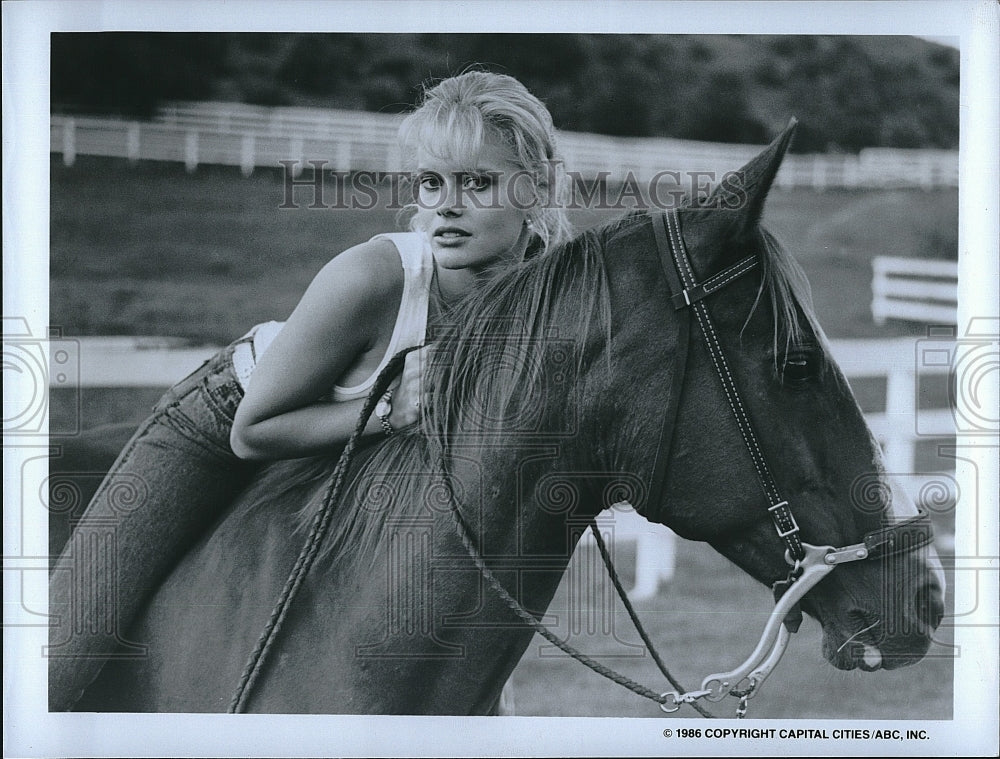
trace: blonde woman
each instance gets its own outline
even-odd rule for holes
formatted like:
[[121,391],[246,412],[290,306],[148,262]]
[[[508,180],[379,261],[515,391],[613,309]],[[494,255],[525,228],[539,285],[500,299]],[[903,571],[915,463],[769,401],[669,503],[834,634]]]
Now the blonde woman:
[[[429,322],[496,272],[567,240],[570,232],[562,201],[566,188],[550,114],[543,104],[512,77],[472,70],[429,87],[419,107],[401,124],[400,143],[417,183],[409,232],[380,234],[335,256],[317,275],[286,322],[261,323],[168,391],[125,447],[89,505],[81,523],[115,517],[117,550],[114,561],[86,567],[75,565],[72,537],[51,578],[50,605],[56,620],[50,636],[49,702],[51,711],[70,710],[114,649],[99,617],[114,609],[116,630],[126,630],[149,592],[252,477],[255,461],[334,454],[351,435],[363,402],[381,369],[398,350],[423,344]],[[400,381],[383,397],[364,432],[366,438],[388,435],[419,420],[421,350],[409,354]],[[138,478],[146,498],[123,516],[114,509],[113,484],[125,477]],[[96,581],[86,585],[73,582],[82,572]]]

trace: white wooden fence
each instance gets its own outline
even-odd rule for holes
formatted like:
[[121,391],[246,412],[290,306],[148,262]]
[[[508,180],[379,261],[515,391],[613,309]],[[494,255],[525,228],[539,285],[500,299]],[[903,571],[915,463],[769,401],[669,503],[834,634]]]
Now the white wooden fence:
[[[884,409],[866,414],[869,425],[885,451],[886,470],[900,477],[901,482],[917,501],[928,477],[914,472],[917,441],[923,438],[947,438],[955,435],[954,416],[949,408],[918,409],[918,377],[949,374],[950,366],[941,364],[925,365],[920,355],[921,341],[905,338],[889,340],[841,340],[832,342],[833,356],[849,379],[866,378],[884,378],[886,385]],[[184,341],[170,338],[96,337],[92,338],[63,338],[58,344],[60,367],[75,363],[79,371],[72,373],[82,387],[160,387],[194,370],[218,349],[211,347],[186,345]],[[614,526],[612,532],[615,542],[625,543],[634,542],[636,554],[635,585],[630,593],[638,600],[656,595],[661,583],[670,581],[675,571],[675,536],[667,528],[649,523],[626,506],[620,505],[613,509]],[[938,349],[952,345],[948,340],[934,342]],[[60,387],[53,371],[50,375],[52,387]],[[948,484],[950,478],[938,478],[934,481]],[[588,533],[581,544],[586,545],[592,541]]]
[[872,287],[873,297],[871,307],[873,319],[876,324],[883,324],[889,319],[908,320],[930,323],[957,324],[957,261],[923,259],[891,256],[876,256],[872,261],[873,271]]
[[[192,172],[200,163],[236,166],[247,176],[257,167],[278,167],[280,161],[295,161],[295,172],[308,160],[325,160],[327,170],[395,171],[401,168],[396,136],[400,115],[310,108],[273,108],[234,103],[179,103],[163,108],[153,120],[144,122],[89,116],[52,115],[51,120],[51,152],[61,154],[64,164],[72,166],[79,154],[146,160],[182,162]],[[684,172],[683,185],[701,177],[717,181],[757,153],[760,146],[655,138],[625,138],[562,131],[561,142],[567,168],[586,178],[603,175],[610,181],[621,181],[631,175],[637,182],[650,182],[662,171]],[[787,155],[775,182],[782,187],[836,188],[871,187],[958,187],[958,151],[868,148],[857,154]],[[664,186],[671,183],[661,176]]]

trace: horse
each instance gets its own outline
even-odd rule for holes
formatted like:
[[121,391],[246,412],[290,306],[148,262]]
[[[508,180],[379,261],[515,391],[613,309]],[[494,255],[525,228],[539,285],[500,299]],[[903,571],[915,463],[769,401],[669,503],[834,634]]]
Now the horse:
[[[494,713],[505,682],[525,651],[559,585],[580,536],[604,508],[625,499],[645,518],[710,546],[758,581],[776,589],[776,636],[793,629],[796,608],[817,619],[823,628],[822,656],[837,669],[870,671],[911,665],[922,658],[943,615],[944,578],[917,509],[886,478],[879,449],[809,306],[808,285],[793,258],[761,224],[764,204],[794,131],[794,124],[707,197],[691,198],[676,209],[633,212],[500,275],[458,307],[436,334],[425,380],[432,389],[422,422],[371,445],[354,447],[338,465],[332,457],[266,465],[169,570],[129,628],[123,644],[141,653],[111,658],[75,708],[80,711],[474,715]],[[654,698],[664,707],[710,695],[705,691]],[[723,682],[726,693],[747,680],[748,668]],[[392,377],[384,376],[373,391],[374,398]]]

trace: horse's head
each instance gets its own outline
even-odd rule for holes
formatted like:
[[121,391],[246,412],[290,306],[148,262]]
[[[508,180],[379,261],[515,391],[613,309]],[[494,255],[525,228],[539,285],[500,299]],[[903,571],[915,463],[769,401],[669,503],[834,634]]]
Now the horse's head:
[[[765,199],[792,136],[793,124],[765,151],[727,179],[711,197],[650,219],[619,227],[608,234],[606,256],[612,303],[612,355],[629,364],[628,378],[613,379],[608,393],[635,404],[635,411],[618,409],[636,421],[606,452],[612,456],[602,465],[618,466],[628,445],[643,449],[650,487],[640,511],[685,537],[706,542],[768,586],[787,577],[789,540],[837,548],[863,543],[889,524],[918,513],[903,491],[894,489],[884,473],[880,452],[845,379],[830,355],[809,303],[808,286],[795,263],[759,224]],[[801,606],[824,626],[824,656],[839,669],[894,668],[921,659],[943,614],[943,576],[932,547],[916,551],[874,550],[868,560],[853,560],[838,566],[804,597]],[[783,500],[799,529],[784,540],[777,532],[794,528],[785,515],[778,529],[767,508]],[[913,534],[902,532],[889,537],[905,543]]]

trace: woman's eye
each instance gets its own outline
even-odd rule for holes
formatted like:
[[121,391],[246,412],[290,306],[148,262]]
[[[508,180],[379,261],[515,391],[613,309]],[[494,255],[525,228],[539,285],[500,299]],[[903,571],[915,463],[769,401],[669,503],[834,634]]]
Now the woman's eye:
[[487,190],[492,184],[492,178],[487,174],[464,174],[462,180],[464,189],[480,192]]
[[418,184],[422,191],[435,191],[439,190],[442,184],[442,180],[439,175],[432,173],[423,173],[418,178]]

